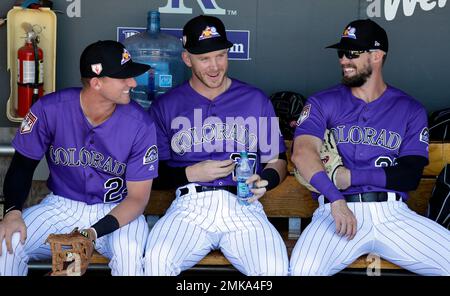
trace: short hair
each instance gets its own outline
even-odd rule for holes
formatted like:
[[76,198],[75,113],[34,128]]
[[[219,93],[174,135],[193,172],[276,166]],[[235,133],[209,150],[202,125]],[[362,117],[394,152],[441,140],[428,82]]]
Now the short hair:
[[82,86],[85,88],[90,86],[90,82],[92,78],[90,78],[82,77],[81,80]]

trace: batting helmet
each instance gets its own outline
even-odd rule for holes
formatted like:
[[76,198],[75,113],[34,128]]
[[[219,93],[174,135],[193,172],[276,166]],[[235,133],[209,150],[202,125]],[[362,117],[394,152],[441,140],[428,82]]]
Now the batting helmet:
[[450,230],[450,171],[450,164],[447,164],[442,170],[439,175],[434,186],[431,197],[429,202],[427,217],[437,222],[446,228]]
[[286,140],[292,140],[295,131],[296,125],[297,120],[301,113],[304,105],[305,100],[304,96],[298,93],[290,91],[282,91],[274,93],[269,97],[273,105],[276,115],[279,119],[279,123],[281,132],[283,136]]
[[450,141],[450,108],[440,110],[436,111],[431,114],[429,120],[429,128],[430,140],[441,141]]

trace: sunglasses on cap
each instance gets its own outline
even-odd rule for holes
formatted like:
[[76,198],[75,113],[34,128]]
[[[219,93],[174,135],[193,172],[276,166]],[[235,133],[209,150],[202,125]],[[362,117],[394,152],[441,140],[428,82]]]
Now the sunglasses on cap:
[[339,58],[339,59],[343,58],[344,54],[347,59],[354,59],[359,58],[360,55],[366,52],[371,52],[375,50],[359,50],[361,51],[353,50],[337,50],[337,54]]

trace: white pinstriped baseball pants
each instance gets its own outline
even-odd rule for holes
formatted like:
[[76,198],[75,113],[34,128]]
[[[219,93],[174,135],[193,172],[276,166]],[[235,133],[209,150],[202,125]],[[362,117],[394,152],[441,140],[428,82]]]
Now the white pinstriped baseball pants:
[[[39,260],[51,258],[50,246],[44,243],[50,233],[68,233],[76,227],[87,228],[108,214],[117,204],[102,204],[88,205],[82,202],[75,201],[59,196],[49,194],[41,203],[23,211],[23,216],[27,229],[27,238],[24,246],[19,242],[20,238],[19,233],[15,233],[12,240],[13,254],[7,253],[5,241],[2,242],[2,256],[0,256],[0,275],[12,276],[27,275],[29,260]],[[98,252],[110,259],[109,266],[113,275],[143,275],[143,258],[144,248],[149,231],[144,215],[140,217],[110,234],[103,236],[96,241],[95,247]]]
[[290,275],[332,275],[342,270],[362,255],[372,253],[412,272],[423,275],[450,275],[450,232],[439,224],[410,210],[404,202],[400,201],[374,202],[353,202],[347,203],[357,218],[357,234],[350,242],[346,237],[337,235],[334,221],[331,212],[330,204],[323,204],[323,195],[319,199],[320,206],[313,215],[312,221],[301,235],[292,253],[290,264]]
[[144,261],[145,261],[145,275],[177,275],[182,271],[192,267],[211,251],[219,248],[233,266],[246,275],[288,275],[288,260],[286,247],[280,235],[274,227],[268,220],[263,210],[261,203],[257,201],[248,206],[243,206],[238,203],[235,195],[223,190],[202,192],[197,193],[194,188],[195,184],[188,184],[189,193],[179,197],[180,192],[177,190],[176,198],[167,212],[155,225],[151,231],[147,243]]

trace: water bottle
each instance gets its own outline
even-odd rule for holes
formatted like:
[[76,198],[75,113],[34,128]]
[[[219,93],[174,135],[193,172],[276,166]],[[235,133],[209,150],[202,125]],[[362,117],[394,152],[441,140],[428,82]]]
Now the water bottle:
[[244,152],[240,152],[240,158],[237,164],[236,168],[237,190],[237,195],[239,203],[243,205],[247,205],[250,203],[246,199],[250,198],[254,194],[250,191],[252,187],[252,184],[246,184],[246,180],[253,175],[253,168],[248,158],[248,155],[246,151],[242,151]]
[[124,40],[124,45],[130,53],[133,61],[150,65],[152,67],[148,72],[136,77],[137,87],[133,88],[130,93],[132,99],[138,102],[144,109],[148,109],[155,98],[171,89],[171,88],[181,84],[186,78],[186,68],[181,58],[181,54],[183,50],[181,42],[178,38],[160,31],[160,13],[157,11],[149,11],[147,18],[147,31],[129,37]]

